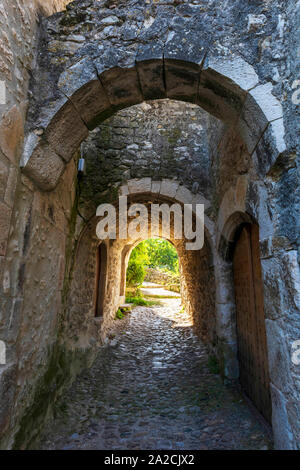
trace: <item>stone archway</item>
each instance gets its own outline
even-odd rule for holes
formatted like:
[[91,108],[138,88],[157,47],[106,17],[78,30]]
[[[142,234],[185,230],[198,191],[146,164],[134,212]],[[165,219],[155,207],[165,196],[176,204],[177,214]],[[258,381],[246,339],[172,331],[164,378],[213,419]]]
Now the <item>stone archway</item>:
[[[119,109],[145,100],[167,97],[196,103],[223,121],[235,126],[242,137],[252,158],[259,177],[264,177],[277,160],[286,151],[284,127],[280,102],[272,95],[272,84],[260,79],[259,67],[254,68],[238,55],[218,44],[213,46],[206,36],[180,26],[166,33],[162,40],[145,39],[143,35],[134,44],[115,40],[113,46],[98,48],[98,44],[66,54],[46,39],[47,57],[53,66],[50,74],[44,73],[41,82],[44,88],[42,93],[34,93],[28,121],[26,142],[21,164],[24,174],[30,177],[39,189],[50,192],[63,181],[62,174],[88,132],[106,117]],[[295,446],[289,421],[295,423],[293,405],[297,400],[294,390],[290,399],[295,373],[288,362],[289,355],[285,337],[290,337],[285,330],[282,321],[277,321],[280,312],[285,311],[286,302],[278,279],[284,279],[285,270],[288,274],[291,304],[295,316],[299,311],[299,300],[296,293],[299,274],[297,267],[297,251],[288,247],[280,252],[279,241],[273,235],[274,227],[264,222],[261,242],[265,289],[268,306],[267,328],[270,340],[269,344],[273,398],[277,415],[273,425],[278,445],[287,448]],[[226,365],[237,374],[233,325],[234,303],[232,299],[232,282],[229,263],[219,255],[217,247],[221,238],[222,250],[230,250],[230,237],[224,227],[232,212],[227,211],[227,202],[238,198],[233,188],[227,195],[228,199],[218,211],[217,229],[209,232],[217,234],[212,243],[212,248],[216,273],[216,291],[220,347],[224,338],[224,349],[227,353]],[[94,319],[85,325],[80,320],[76,327],[83,332],[81,346],[86,347],[95,329]],[[59,21],[67,27],[68,12],[64,17],[50,19],[53,32],[59,36],[61,31]],[[85,313],[91,305],[74,301],[73,309]],[[271,284],[277,288],[276,305],[271,305],[272,291]],[[234,210],[247,217],[248,208],[236,206]],[[242,176],[238,192],[245,189]],[[185,36],[188,32],[191,39],[186,45]],[[284,358],[277,367],[277,357]],[[278,373],[278,369],[288,371],[284,374]],[[75,280],[80,285],[80,275]],[[90,264],[89,269],[93,272],[94,267]],[[213,221],[207,227],[213,227]],[[89,291],[90,285],[84,288]]]
[[[72,278],[67,305],[69,324],[69,331],[77,330],[78,334],[79,342],[99,340],[105,338],[111,326],[116,311],[121,303],[124,303],[126,270],[130,254],[134,246],[144,239],[149,238],[148,234],[139,239],[118,239],[105,242],[108,260],[106,281],[107,289],[101,300],[101,304],[104,306],[101,329],[98,328],[97,318],[94,320],[94,300],[98,296],[92,287],[97,285],[97,265],[96,261],[99,248],[99,241],[96,236],[96,227],[98,219],[95,215],[82,229],[78,236],[77,245],[72,272]],[[173,240],[171,231],[171,240],[183,261],[184,296],[191,315],[199,326],[199,331],[208,344],[210,337],[215,337],[215,332],[209,333],[209,329],[215,330],[216,319],[214,294],[215,286],[211,248],[213,243],[214,231],[213,222],[205,215],[205,249],[188,253],[185,249],[185,243],[181,240]],[[119,196],[127,195],[130,202],[147,202],[152,201],[159,204],[168,203],[191,204],[195,208],[196,203],[203,204],[207,209],[210,203],[200,194],[194,194],[185,187],[174,180],[153,181],[149,178],[130,180],[119,188]],[[211,269],[211,291],[207,288],[205,279],[206,273]],[[201,304],[203,304],[204,317],[200,315]],[[230,367],[226,367],[228,378],[230,375]],[[197,287],[198,280],[203,283]],[[223,334],[224,342],[227,335]],[[194,274],[192,275],[192,264]],[[156,235],[161,236],[160,232]]]
[[[201,106],[218,118],[235,126],[245,143],[259,174],[263,176],[268,172],[280,154],[285,151],[284,134],[281,105],[271,93],[272,88],[270,84],[260,84],[254,69],[240,57],[208,55],[204,61],[195,62],[193,57],[184,60],[176,48],[168,59],[162,50],[160,58],[153,43],[143,51],[143,45],[134,56],[130,55],[129,63],[115,51],[110,50],[109,63],[105,63],[105,55],[95,59],[85,58],[78,61],[62,73],[57,85],[61,98],[53,104],[54,111],[47,110],[47,119],[42,109],[35,123],[36,128],[27,137],[22,162],[23,172],[32,179],[41,190],[49,191],[55,188],[67,164],[88,134],[97,124],[117,110],[141,102],[146,99],[157,99],[165,96],[195,103]],[[236,344],[234,326],[226,324],[230,338],[223,328],[224,315],[231,318],[235,303],[229,301],[226,307],[220,303],[217,307],[221,314],[222,319],[218,319],[220,334],[219,346],[222,350],[224,369],[229,376],[237,376],[237,368],[235,356]],[[185,194],[185,189],[171,182],[170,189],[173,198],[181,202],[195,202],[195,197]],[[132,192],[152,192],[152,183],[148,177],[141,181],[131,181],[128,186],[132,185]],[[268,159],[264,160],[263,146],[268,145]],[[221,275],[216,288],[222,292]],[[220,217],[226,217],[225,211],[220,207]],[[243,192],[243,183],[241,177],[241,187]]]
[[191,102],[197,104],[219,119],[235,126],[243,139],[260,175],[265,175],[271,168],[277,159],[286,149],[284,141],[284,129],[281,104],[272,93],[271,83],[260,84],[255,70],[240,57],[228,53],[223,55],[207,50],[198,41],[194,44],[191,52],[185,54],[179,51],[178,44],[169,41],[165,47],[155,43],[140,46],[134,53],[120,54],[118,50],[111,48],[97,57],[76,58],[75,63],[62,72],[56,85],[55,98],[51,96],[46,97],[47,107],[42,106],[31,126],[31,131],[27,136],[21,165],[25,174],[32,178],[40,189],[48,191],[55,188],[66,166],[90,131],[106,118],[118,110],[141,102],[148,99],[158,99],[164,97]]

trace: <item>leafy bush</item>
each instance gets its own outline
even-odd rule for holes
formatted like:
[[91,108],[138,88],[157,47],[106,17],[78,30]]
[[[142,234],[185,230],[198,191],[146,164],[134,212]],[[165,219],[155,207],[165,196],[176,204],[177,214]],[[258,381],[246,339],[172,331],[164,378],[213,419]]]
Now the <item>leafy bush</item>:
[[144,266],[148,264],[148,257],[146,248],[144,242],[142,242],[134,248],[131,254],[130,259],[128,265],[126,278],[127,280],[127,285],[132,286],[137,286],[142,284],[144,280],[146,272]]
[[120,309],[118,309],[115,316],[116,319],[123,319],[125,315],[124,314]]
[[179,273],[179,268],[178,255],[176,249],[171,243],[166,240],[160,239],[149,239],[144,242],[146,248],[149,261],[147,266],[155,268],[157,267],[173,273]]
[[131,261],[128,265],[127,274],[127,285],[132,286],[137,286],[142,284],[144,280],[146,272],[144,266],[140,265],[139,263],[135,261]]
[[134,248],[131,254],[127,270],[127,286],[138,286],[143,283],[146,273],[145,268],[146,266],[154,268],[158,268],[174,276],[174,283],[176,283],[175,279],[178,279],[179,267],[177,251],[171,243],[166,240],[160,239],[150,239],[140,243]]

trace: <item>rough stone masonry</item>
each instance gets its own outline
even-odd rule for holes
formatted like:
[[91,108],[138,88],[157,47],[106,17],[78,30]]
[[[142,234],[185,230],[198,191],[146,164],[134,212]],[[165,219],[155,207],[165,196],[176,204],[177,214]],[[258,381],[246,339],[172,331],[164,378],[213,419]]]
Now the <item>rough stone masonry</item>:
[[[272,407],[272,424],[275,446],[280,449],[298,449],[300,445],[300,391],[299,368],[291,359],[293,342],[300,339],[299,213],[300,209],[299,166],[299,105],[294,98],[300,76],[299,51],[300,2],[269,0],[219,2],[215,0],[176,1],[158,0],[77,0],[73,2],[2,0],[0,4],[0,80],[6,84],[6,104],[0,106],[0,340],[6,343],[7,361],[0,368],[0,440],[2,448],[27,448],[50,418],[53,404],[83,368],[92,364],[99,346],[105,342],[123,295],[124,274],[131,250],[139,240],[120,240],[105,243],[106,259],[102,318],[95,316],[98,241],[95,234],[95,209],[100,202],[116,202],[119,194],[126,194],[131,202],[205,203],[205,241],[204,249],[192,256],[178,243],[183,299],[201,337],[218,356],[225,380],[237,380],[239,374],[236,331],[232,256],[238,231],[244,223],[259,224],[260,258],[263,276],[264,302]],[[81,148],[87,164],[87,173],[81,181],[77,181],[77,162]]]

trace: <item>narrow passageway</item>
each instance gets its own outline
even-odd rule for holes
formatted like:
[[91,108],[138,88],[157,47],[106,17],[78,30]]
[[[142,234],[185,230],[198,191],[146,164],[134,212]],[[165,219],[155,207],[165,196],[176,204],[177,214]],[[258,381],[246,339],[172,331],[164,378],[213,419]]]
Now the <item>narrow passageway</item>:
[[216,370],[216,365],[201,342],[194,333],[189,319],[183,310],[178,298],[160,298],[160,305],[152,307],[137,307],[118,324],[118,331],[106,346],[102,348],[92,368],[81,375],[57,407],[57,418],[45,429],[43,441],[37,447],[44,449],[99,449],[110,450],[157,449],[162,450],[175,449],[179,450],[202,449],[267,449],[272,446],[267,430],[234,387],[224,385]]

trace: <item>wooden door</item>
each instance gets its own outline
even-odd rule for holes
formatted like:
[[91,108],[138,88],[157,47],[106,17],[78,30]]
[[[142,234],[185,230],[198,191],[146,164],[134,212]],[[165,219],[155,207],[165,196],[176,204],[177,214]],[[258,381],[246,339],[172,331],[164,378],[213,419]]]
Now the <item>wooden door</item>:
[[107,276],[107,250],[106,246],[104,242],[99,245],[98,249],[96,261],[96,294],[95,317],[102,317],[103,315],[104,303],[106,290]]
[[240,370],[240,382],[243,389],[246,394],[253,402],[264,417],[271,423],[271,404],[269,376],[265,321],[263,299],[263,288],[259,248],[259,229],[257,225],[253,224],[246,224],[242,229],[236,244],[233,263],[234,267],[234,278],[236,305],[238,349]]

